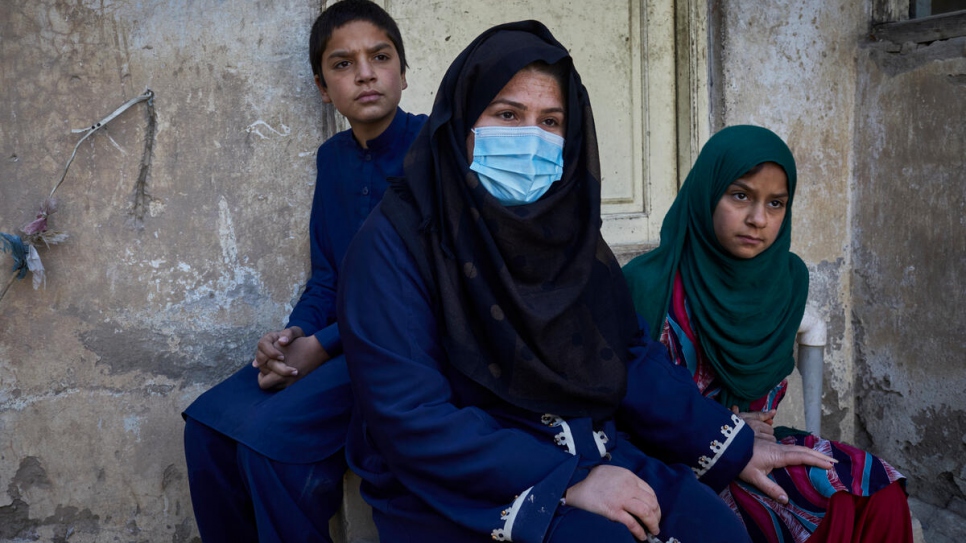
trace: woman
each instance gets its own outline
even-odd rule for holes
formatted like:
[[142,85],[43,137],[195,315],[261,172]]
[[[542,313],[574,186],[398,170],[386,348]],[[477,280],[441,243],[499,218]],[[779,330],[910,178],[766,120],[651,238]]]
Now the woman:
[[[793,369],[793,346],[808,294],[808,271],[799,257],[790,252],[792,204],[797,183],[793,155],[781,139],[766,128],[736,125],[714,135],[702,150],[663,223],[660,247],[629,262],[624,270],[637,309],[649,322],[664,323],[650,331],[666,345],[674,362],[688,368],[701,393],[738,412],[765,438],[775,439],[770,424],[787,385],[784,379]],[[786,504],[778,503],[737,481],[721,494],[743,520],[754,541],[771,542],[800,541],[912,541],[911,522],[900,475],[890,465],[849,445],[828,441],[800,432],[775,431],[782,443],[803,445],[833,456],[840,462],[825,474],[815,469],[789,468],[772,474],[792,499]]]
[[[747,533],[715,492],[738,474],[779,497],[781,491],[764,477],[772,467],[795,462],[829,468],[834,461],[814,451],[759,443],[740,418],[697,394],[686,372],[668,363],[662,345],[643,336],[617,263],[600,235],[600,169],[589,99],[566,51],[541,24],[532,21],[495,27],[481,35],[454,61],[441,84],[431,116],[407,156],[405,172],[357,235],[346,257],[339,297],[339,317],[356,403],[346,449],[352,469],[359,474],[383,541],[587,541],[589,537],[611,542],[642,540],[747,541]],[[673,466],[646,455],[616,430],[616,419],[655,455],[681,459]]]

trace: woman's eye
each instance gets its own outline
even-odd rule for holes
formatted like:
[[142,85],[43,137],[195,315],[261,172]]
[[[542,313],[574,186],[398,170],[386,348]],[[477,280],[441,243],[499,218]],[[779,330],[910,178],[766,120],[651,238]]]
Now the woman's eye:
[[771,202],[770,201],[770,206],[776,209],[780,209],[784,207],[785,206],[785,202],[779,200],[775,200]]
[[747,200],[747,196],[746,193],[740,192],[736,192],[732,195],[736,200],[743,201]]
[[544,121],[545,126],[555,127],[560,125],[560,124],[557,119],[551,118],[549,118]]
[[515,116],[512,112],[508,111],[504,111],[497,114],[503,120],[512,120],[516,117]]

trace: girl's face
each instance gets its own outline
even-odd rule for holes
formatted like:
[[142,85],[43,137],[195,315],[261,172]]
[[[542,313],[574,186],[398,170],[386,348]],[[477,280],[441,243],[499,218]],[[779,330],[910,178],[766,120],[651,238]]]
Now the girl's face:
[[788,200],[788,186],[786,174],[782,168],[774,163],[766,162],[758,172],[740,178],[728,187],[716,206],[713,216],[714,230],[718,241],[724,249],[737,258],[750,259],[763,252],[774,243],[784,219]]
[[[514,76],[488,105],[472,128],[491,126],[516,127],[537,126],[549,132],[565,138],[565,106],[561,89],[557,81],[552,75],[530,68],[525,68],[517,72]],[[474,145],[474,135],[471,130],[467,138],[468,155],[472,161]]]

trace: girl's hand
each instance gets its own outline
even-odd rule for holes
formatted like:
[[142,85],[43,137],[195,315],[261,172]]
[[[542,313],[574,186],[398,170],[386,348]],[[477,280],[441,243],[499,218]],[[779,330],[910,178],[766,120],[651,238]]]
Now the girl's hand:
[[773,409],[768,411],[744,412],[739,412],[738,406],[732,406],[732,412],[740,416],[755,432],[755,437],[759,439],[763,439],[774,442],[775,441],[773,425],[774,423],[774,417],[778,410]]

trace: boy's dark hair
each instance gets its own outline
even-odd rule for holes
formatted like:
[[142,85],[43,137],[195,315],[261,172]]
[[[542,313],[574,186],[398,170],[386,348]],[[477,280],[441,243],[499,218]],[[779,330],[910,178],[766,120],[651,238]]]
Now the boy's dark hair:
[[383,8],[369,0],[342,0],[333,4],[322,12],[313,25],[311,32],[309,54],[314,75],[318,76],[323,87],[326,86],[321,70],[322,56],[326,46],[334,31],[346,24],[359,20],[369,22],[386,33],[398,53],[402,73],[405,73],[407,66],[403,42],[400,32],[396,23],[393,19]]

